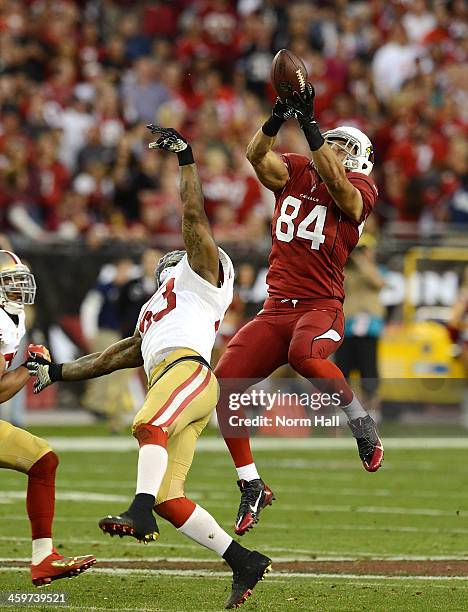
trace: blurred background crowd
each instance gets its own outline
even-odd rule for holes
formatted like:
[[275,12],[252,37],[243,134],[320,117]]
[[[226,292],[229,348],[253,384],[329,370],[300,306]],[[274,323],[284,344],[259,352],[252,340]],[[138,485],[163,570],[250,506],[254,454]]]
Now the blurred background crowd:
[[[246,144],[270,113],[275,96],[270,84],[271,61],[278,50],[287,47],[303,59],[316,92],[316,114],[322,130],[348,124],[364,130],[373,141],[376,157],[373,176],[380,189],[378,205],[347,268],[346,341],[336,359],[347,374],[356,367],[371,382],[363,391],[371,398],[376,392],[378,340],[383,337],[384,376],[461,375],[453,366],[453,345],[434,321],[449,323],[453,341],[465,351],[468,304],[461,280],[467,257],[465,232],[468,227],[468,78],[468,4],[463,0],[164,0],[0,0],[0,247],[14,249],[31,262],[40,289],[31,336],[50,345],[59,362],[104,347],[132,330],[139,309],[154,289],[153,267],[161,252],[181,246],[177,161],[171,156],[146,148],[151,136],[144,126],[151,122],[179,129],[192,143],[201,174],[207,212],[219,242],[227,245],[236,266],[236,297],[218,334],[214,363],[235,331],[258,310],[266,294],[265,269],[269,244],[273,195],[261,187],[245,157]],[[86,386],[81,403],[92,411],[115,412],[115,406],[138,403],[138,380],[118,375]],[[435,239],[432,245],[461,245],[457,250],[429,254],[432,264],[416,278],[416,267],[407,266],[409,249]],[[277,142],[278,151],[308,154],[306,142],[294,119],[282,126]],[[55,387],[34,399],[38,408],[56,406]],[[406,327],[395,332],[387,322],[401,319],[404,302]],[[403,361],[409,346],[415,355]]]
[[[466,227],[468,220],[467,147],[468,101],[466,66],[468,51],[467,4],[462,0],[361,1],[203,0],[140,1],[120,0],[1,0],[0,9],[0,229],[40,242],[85,240],[92,247],[107,241],[155,241],[169,245],[179,240],[180,216],[176,162],[148,149],[145,123],[154,122],[179,128],[192,142],[201,171],[208,213],[219,241],[267,241],[272,202],[270,194],[262,191],[245,159],[245,146],[269,113],[274,97],[269,81],[271,61],[280,48],[287,47],[303,59],[316,90],[316,111],[322,129],[348,123],[364,130],[374,142],[377,160],[373,175],[381,190],[376,218],[380,227],[415,233],[430,232],[434,226]],[[294,120],[281,129],[278,150],[308,153],[306,144]]]

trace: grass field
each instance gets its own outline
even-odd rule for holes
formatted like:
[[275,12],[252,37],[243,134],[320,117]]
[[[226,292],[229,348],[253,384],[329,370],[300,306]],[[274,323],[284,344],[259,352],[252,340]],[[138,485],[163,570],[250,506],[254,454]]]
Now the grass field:
[[[413,610],[468,610],[468,472],[465,448],[433,448],[411,448],[411,439],[405,443],[389,445],[383,470],[371,475],[362,470],[354,447],[332,448],[333,441],[325,448],[299,448],[295,450],[272,440],[272,448],[256,452],[257,464],[278,498],[273,507],[265,510],[258,528],[241,539],[242,543],[272,556],[274,570],[242,608],[246,610],[374,611]],[[60,451],[61,461],[58,477],[55,540],[62,552],[73,554],[95,553],[99,562],[92,571],[74,580],[56,581],[47,592],[64,591],[68,596],[68,609],[101,610],[221,610],[230,585],[230,574],[216,556],[178,534],[170,524],[160,523],[161,538],[147,547],[130,540],[105,538],[96,525],[103,515],[125,509],[133,494],[136,450],[125,450],[125,438],[101,438],[98,450]],[[27,565],[30,553],[29,527],[24,509],[25,477],[14,472],[2,471],[0,483],[0,566],[0,590],[32,591]],[[187,485],[187,495],[207,508],[230,533],[238,503],[234,471],[222,443],[204,436]],[[95,434],[97,429],[63,430],[38,432],[42,434]],[[109,442],[115,450],[105,450]]]

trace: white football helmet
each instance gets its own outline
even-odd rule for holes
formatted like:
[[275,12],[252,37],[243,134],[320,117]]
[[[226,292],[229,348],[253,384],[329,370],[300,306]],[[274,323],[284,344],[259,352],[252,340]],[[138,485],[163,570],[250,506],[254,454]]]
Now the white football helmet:
[[334,144],[346,152],[347,155],[342,164],[349,170],[369,175],[372,170],[374,162],[374,157],[373,146],[369,138],[360,130],[354,127],[348,126],[341,126],[334,129],[326,131],[323,136],[328,144]]
[[30,305],[34,303],[36,292],[36,285],[34,277],[27,266],[12,252],[4,250],[0,250],[0,307],[10,314],[17,315],[22,311],[25,305]]

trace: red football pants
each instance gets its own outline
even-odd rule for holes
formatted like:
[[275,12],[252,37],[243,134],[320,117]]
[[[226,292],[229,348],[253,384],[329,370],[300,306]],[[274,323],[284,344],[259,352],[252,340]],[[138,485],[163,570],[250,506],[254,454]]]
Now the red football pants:
[[[220,384],[221,392],[217,408],[219,426],[237,468],[253,462],[247,427],[236,429],[236,437],[232,437],[232,430],[227,425],[231,413],[228,400],[230,393],[242,393],[246,388],[267,377],[279,367],[288,363],[301,375],[307,378],[324,380],[319,391],[332,393],[339,388],[346,391],[341,394],[342,404],[348,405],[352,398],[352,391],[346,384],[343,375],[337,366],[326,359],[342,344],[344,329],[344,318],[340,301],[334,300],[297,300],[295,306],[292,300],[283,300],[270,298],[265,301],[264,308],[254,319],[239,330],[229,343],[215,370],[215,374]],[[244,416],[241,408],[235,412],[240,416]]]

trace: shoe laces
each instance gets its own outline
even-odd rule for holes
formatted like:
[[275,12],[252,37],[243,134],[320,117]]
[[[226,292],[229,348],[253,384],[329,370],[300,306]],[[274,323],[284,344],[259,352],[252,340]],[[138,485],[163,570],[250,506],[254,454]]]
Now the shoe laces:
[[241,499],[238,516],[243,515],[246,511],[250,510],[250,505],[254,505],[258,497],[259,489],[258,489],[251,485],[248,481],[241,490]]

